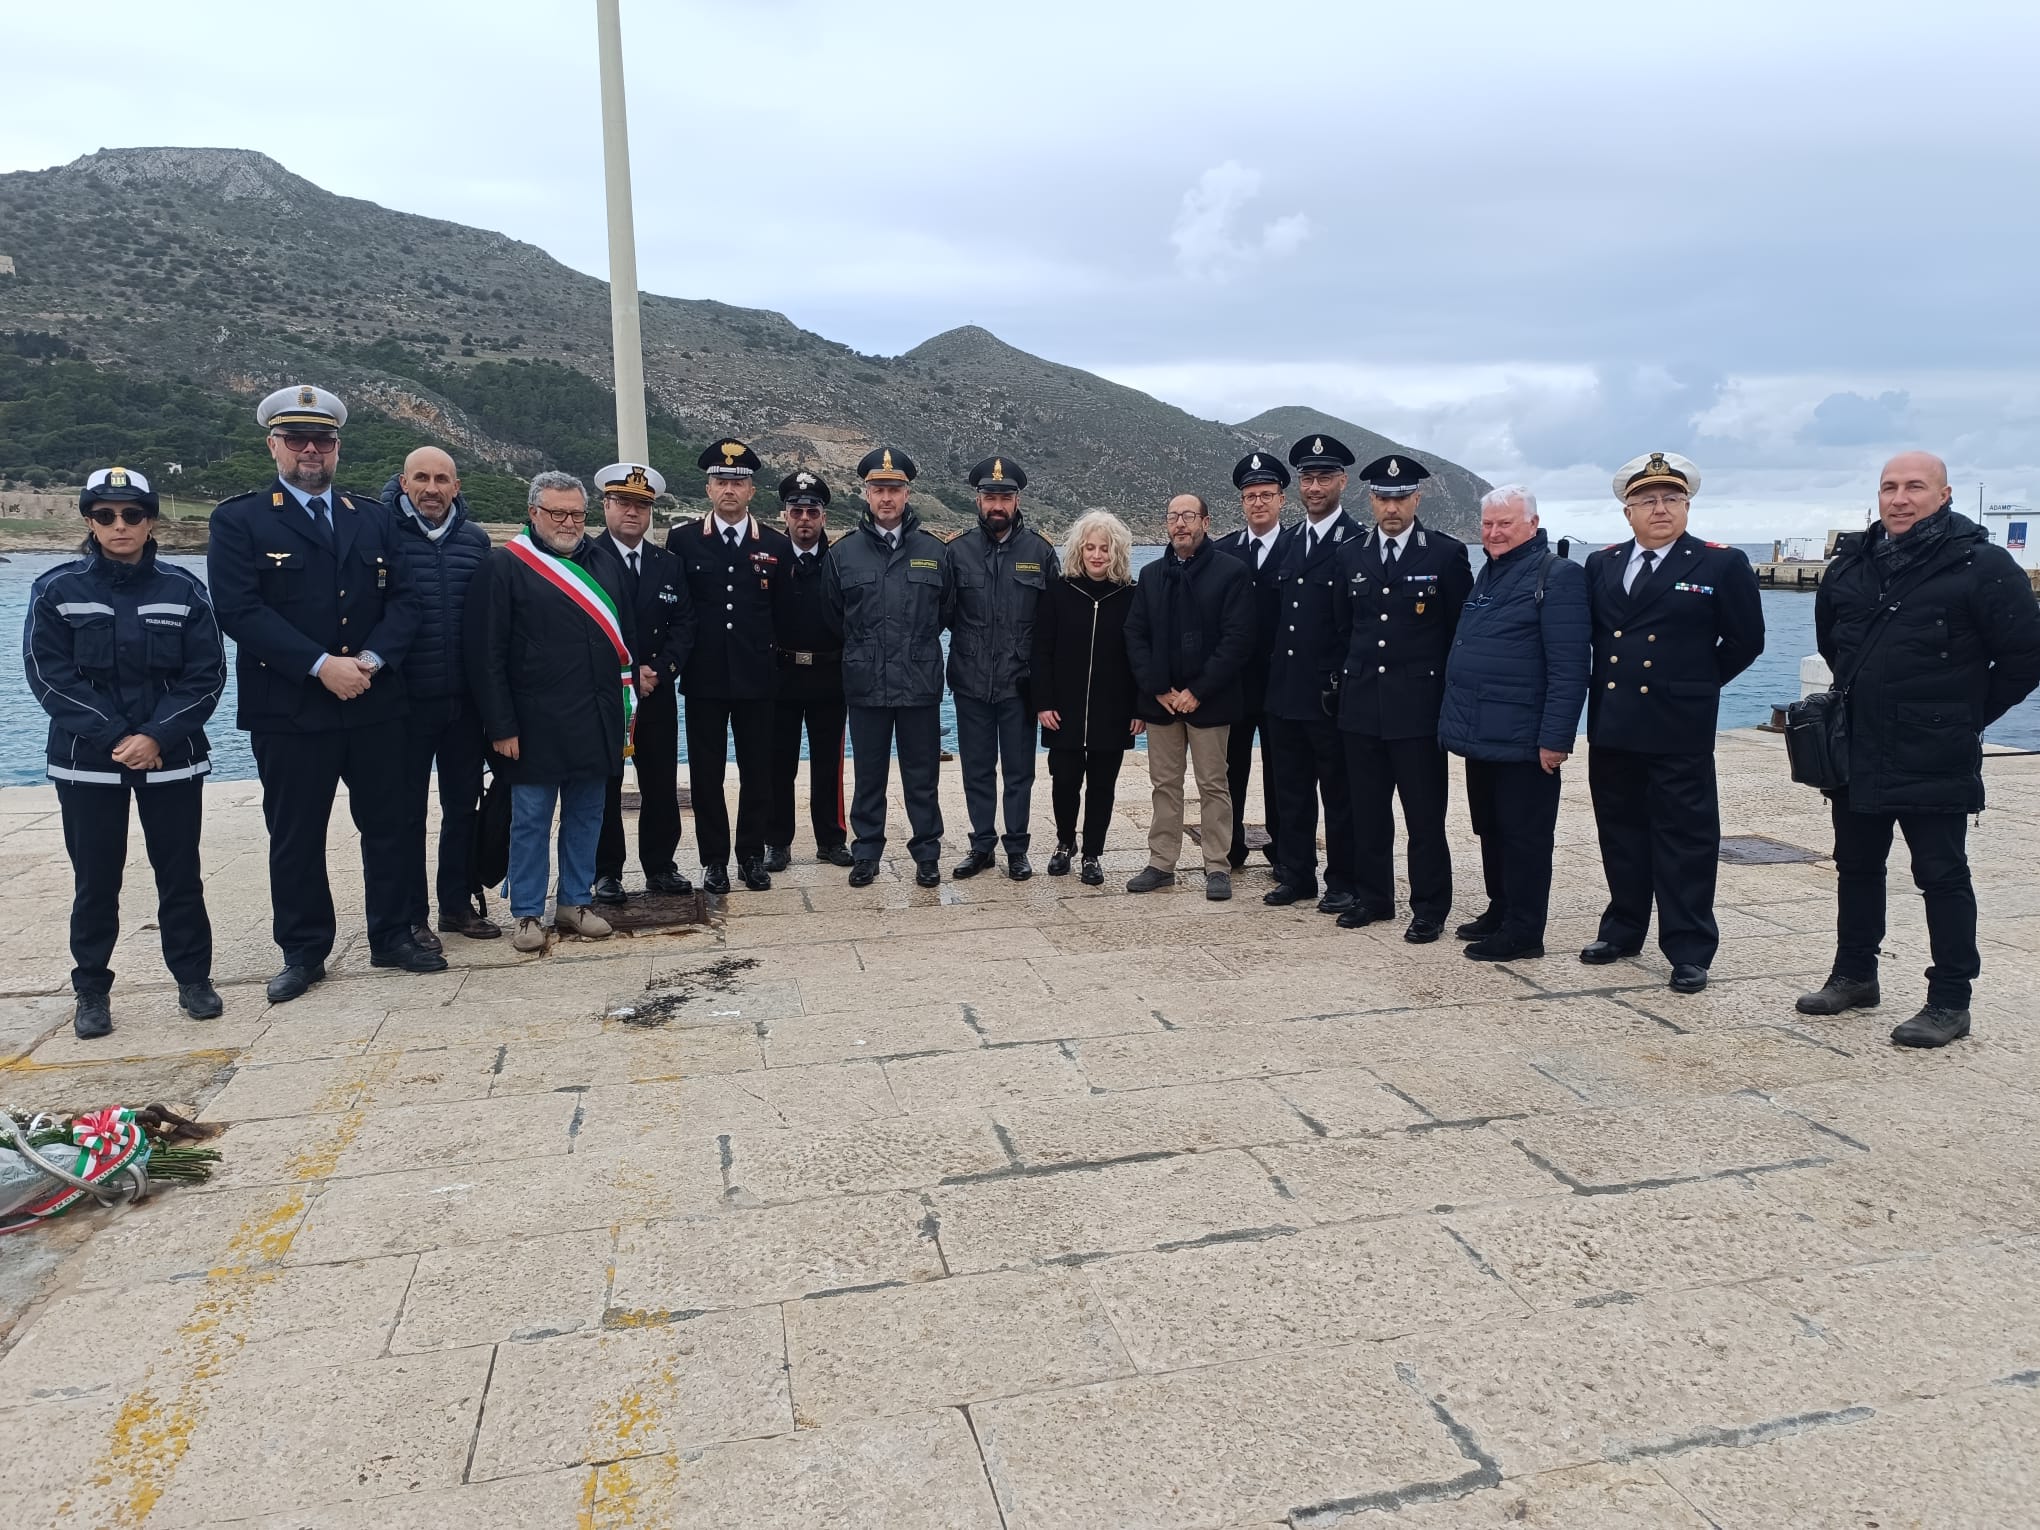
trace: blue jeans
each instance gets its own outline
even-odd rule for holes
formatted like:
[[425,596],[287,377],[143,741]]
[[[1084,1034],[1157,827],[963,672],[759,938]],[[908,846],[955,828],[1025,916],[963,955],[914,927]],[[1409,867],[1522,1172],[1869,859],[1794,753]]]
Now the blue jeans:
[[555,783],[513,784],[509,873],[511,911],[514,918],[543,917],[550,871],[549,850],[556,804],[559,811],[558,844],[559,873],[558,904],[586,907],[590,902],[597,847],[605,806],[606,778],[592,777]]

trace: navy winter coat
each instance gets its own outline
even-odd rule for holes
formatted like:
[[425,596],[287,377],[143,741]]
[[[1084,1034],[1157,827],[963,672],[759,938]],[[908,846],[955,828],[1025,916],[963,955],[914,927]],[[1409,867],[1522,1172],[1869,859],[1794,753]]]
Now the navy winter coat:
[[[1493,762],[1537,761],[1540,748],[1570,755],[1574,747],[1591,667],[1592,620],[1584,569],[1550,552],[1546,534],[1540,529],[1526,543],[1488,562],[1479,573],[1461,614],[1448,661],[1439,732],[1442,747],[1469,758]],[[1537,597],[1542,572],[1545,595]]]
[[469,517],[464,499],[457,495],[448,514],[449,528],[435,541],[401,504],[401,477],[393,475],[381,493],[395,528],[394,551],[410,585],[418,611],[418,625],[402,667],[406,690],[413,705],[460,698],[467,690],[462,642],[462,617],[468,585],[492,549],[488,535]]

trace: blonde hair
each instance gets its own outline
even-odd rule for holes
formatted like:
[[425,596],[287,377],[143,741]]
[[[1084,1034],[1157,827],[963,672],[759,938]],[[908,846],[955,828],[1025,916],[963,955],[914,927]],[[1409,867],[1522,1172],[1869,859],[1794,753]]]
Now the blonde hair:
[[1133,583],[1131,560],[1133,541],[1129,528],[1116,516],[1102,509],[1094,509],[1081,516],[1068,530],[1063,549],[1062,570],[1065,577],[1074,578],[1087,575],[1082,556],[1083,544],[1101,532],[1111,547],[1111,560],[1105,576],[1108,582],[1122,584]]

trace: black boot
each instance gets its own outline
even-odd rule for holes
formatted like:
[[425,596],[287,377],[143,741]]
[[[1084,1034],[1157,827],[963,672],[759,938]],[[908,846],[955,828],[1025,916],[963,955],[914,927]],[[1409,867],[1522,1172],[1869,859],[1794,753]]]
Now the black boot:
[[1820,990],[1802,995],[1796,1000],[1796,1009],[1802,1014],[1828,1016],[1840,1014],[1850,1009],[1876,1007],[1882,998],[1876,978],[1858,980],[1833,973]]
[[1971,1029],[1970,1012],[1965,1008],[1959,1010],[1930,1004],[1924,1007],[1913,1017],[1894,1028],[1890,1036],[1895,1045],[1916,1048],[1939,1048],[1968,1035]]
[[74,1016],[74,1033],[80,1039],[97,1039],[109,1035],[113,1029],[108,995],[103,992],[77,995]]
[[209,979],[201,979],[194,982],[180,984],[178,990],[180,1007],[193,1019],[204,1020],[216,1018],[224,1012],[223,1000]]

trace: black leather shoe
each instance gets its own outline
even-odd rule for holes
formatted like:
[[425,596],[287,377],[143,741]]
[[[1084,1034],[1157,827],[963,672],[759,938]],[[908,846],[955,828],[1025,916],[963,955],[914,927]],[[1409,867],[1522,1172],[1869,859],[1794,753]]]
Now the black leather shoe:
[[1491,909],[1472,920],[1461,923],[1454,931],[1455,938],[1465,942],[1484,939],[1497,933],[1500,928],[1500,921]]
[[1022,881],[1032,878],[1033,870],[1029,857],[1025,853],[1009,856],[1008,861],[1008,875],[1011,880]]
[[102,993],[78,994],[74,1014],[74,1033],[80,1039],[97,1039],[110,1034],[113,1029],[108,995]]
[[1579,960],[1586,965],[1605,965],[1637,955],[1641,947],[1624,947],[1605,940],[1597,939],[1580,950]]
[[443,944],[426,924],[418,923],[411,927],[412,939],[421,947],[436,954],[443,953]]
[[1706,988],[1709,976],[1707,968],[1691,963],[1673,965],[1668,986],[1672,991],[1683,994],[1697,994]]
[[695,890],[692,881],[675,869],[649,874],[646,879],[646,888],[649,893],[672,896],[690,895]]
[[1796,1009],[1803,1014],[1824,1016],[1840,1014],[1850,1009],[1875,1007],[1882,1001],[1877,979],[1859,980],[1832,975],[1820,990],[1801,995],[1796,1001]]
[[768,891],[773,884],[762,860],[748,860],[739,862],[739,878],[748,891]]
[[1071,868],[1074,846],[1059,843],[1047,863],[1046,871],[1049,876],[1056,877],[1067,875]]
[[852,887],[863,887],[872,884],[876,879],[880,863],[874,859],[857,859],[853,861],[848,879],[848,885]]
[[917,863],[915,880],[917,885],[924,888],[933,888],[940,885],[942,878],[939,866],[934,860]]
[[1343,915],[1356,907],[1356,899],[1352,893],[1328,891],[1318,901],[1316,906],[1319,913]]
[[179,1006],[192,1018],[200,1021],[216,1018],[223,1013],[224,1006],[222,998],[209,980],[178,985]]
[[1082,884],[1096,886],[1103,884],[1104,876],[1098,858],[1086,856],[1082,860],[1079,876]]
[[1437,941],[1442,935],[1444,928],[1444,921],[1414,918],[1406,928],[1403,935],[1405,941],[1412,944],[1425,944]]
[[992,851],[971,850],[952,870],[952,877],[956,879],[966,879],[995,866],[996,858]]
[[764,869],[768,872],[779,872],[787,870],[790,865],[790,854],[786,847],[767,845],[763,859]]
[[437,920],[439,931],[478,940],[500,938],[502,929],[476,909],[471,907],[457,912],[442,912]]
[[1917,1048],[1938,1048],[1968,1035],[1971,1028],[1970,1013],[1966,1008],[1958,1010],[1928,1004],[1911,1018],[1893,1029],[1891,1039],[1895,1045]]
[[1262,897],[1263,903],[1268,906],[1287,906],[1313,898],[1315,894],[1314,889],[1307,889],[1291,882],[1282,881]]
[[727,896],[731,891],[731,885],[726,865],[704,866],[702,882],[704,891],[711,894]]
[[623,905],[627,900],[627,894],[619,879],[612,876],[600,876],[593,882],[591,890],[591,898],[594,903],[608,905]]
[[1464,955],[1471,960],[1497,962],[1541,958],[1545,953],[1541,943],[1529,942],[1498,933],[1469,943],[1464,949]]
[[307,965],[289,964],[266,984],[266,997],[271,1004],[281,1004],[301,997],[310,987],[325,979],[326,970],[322,962]]
[[415,974],[433,973],[446,970],[448,965],[442,954],[428,950],[414,941],[407,940],[398,943],[383,951],[371,953],[370,965],[380,968],[392,968]]
[[1355,902],[1338,915],[1337,926],[1346,929],[1362,928],[1369,924],[1386,920],[1392,917],[1392,912],[1379,912],[1366,909]]
[[817,851],[816,861],[841,867],[848,867],[854,865],[854,859],[847,844],[837,844]]

